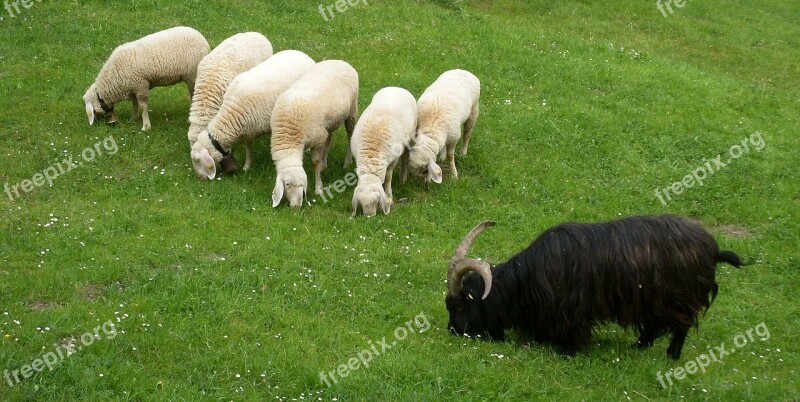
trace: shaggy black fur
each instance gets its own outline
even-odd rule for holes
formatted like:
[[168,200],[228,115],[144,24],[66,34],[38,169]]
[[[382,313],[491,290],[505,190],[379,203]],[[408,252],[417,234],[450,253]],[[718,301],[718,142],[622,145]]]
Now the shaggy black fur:
[[718,292],[714,268],[718,262],[726,262],[736,267],[744,265],[733,251],[720,251],[714,238],[698,224],[686,218],[665,215],[632,217],[598,224],[566,223],[551,228],[543,233],[527,248],[506,262],[493,267],[491,292],[485,300],[479,299],[484,291],[484,281],[473,271],[463,277],[461,295],[448,295],[446,305],[450,315],[449,327],[455,334],[480,335],[496,340],[505,340],[504,329],[511,328],[536,341],[553,343],[570,355],[591,342],[593,325],[613,321],[624,327],[633,327],[639,335],[637,345],[641,348],[651,347],[655,339],[669,332],[673,337],[666,354],[674,359],[679,359],[688,330],[698,324],[698,315],[708,309]]

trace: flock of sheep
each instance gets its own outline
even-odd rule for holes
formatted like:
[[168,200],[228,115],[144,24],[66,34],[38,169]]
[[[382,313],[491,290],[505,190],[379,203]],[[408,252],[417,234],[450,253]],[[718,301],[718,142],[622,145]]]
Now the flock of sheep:
[[479,113],[480,80],[465,70],[451,70],[444,73],[416,100],[408,90],[389,86],[378,91],[359,119],[358,113],[359,75],[352,66],[341,60],[315,61],[298,50],[285,50],[274,54],[270,40],[257,32],[240,33],[229,37],[212,50],[201,33],[189,27],[174,27],[122,45],[114,50],[83,97],[90,126],[100,114],[109,124],[118,121],[113,106],[122,100],[132,100],[131,122],[142,118],[142,130],[149,130],[148,101],[150,88],[185,82],[192,97],[188,135],[194,169],[200,179],[214,179],[218,162],[226,173],[238,169],[231,148],[242,141],[246,147],[245,171],[252,167],[252,140],[266,134],[271,136],[271,155],[276,167],[277,177],[272,195],[273,207],[277,207],[284,198],[295,208],[301,207],[308,188],[308,179],[303,166],[303,153],[309,150],[315,175],[315,194],[323,195],[321,172],[325,169],[333,132],[344,123],[348,138],[345,169],[355,160],[358,183],[354,192],[352,207],[354,216],[360,204],[365,215],[372,216],[380,209],[388,215],[392,204],[392,174],[401,161],[402,179],[406,179],[409,168],[415,176],[438,183],[442,182],[442,170],[435,161],[447,159],[452,177],[457,177],[454,154],[457,142],[463,137],[462,156],[466,154],[470,135]]

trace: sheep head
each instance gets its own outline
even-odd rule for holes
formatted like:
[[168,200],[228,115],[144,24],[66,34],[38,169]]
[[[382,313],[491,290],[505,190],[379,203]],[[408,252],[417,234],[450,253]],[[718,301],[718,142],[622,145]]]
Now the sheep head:
[[438,184],[442,183],[442,170],[435,161],[439,147],[437,141],[427,135],[416,135],[417,141],[410,151],[409,160],[410,171],[414,176],[424,178],[426,182],[432,181]]
[[216,175],[216,163],[222,160],[223,155],[214,148],[210,140],[210,135],[207,130],[203,130],[198,136],[197,140],[192,147],[191,156],[193,166],[199,178],[204,180],[206,179],[213,180]]
[[216,163],[220,163],[225,173],[229,173],[236,170],[238,167],[231,151],[223,149],[221,144],[214,139],[208,130],[202,130],[197,137],[197,141],[192,145],[191,156],[194,168],[199,178],[204,179],[214,179],[216,172]]
[[388,198],[381,184],[381,179],[374,175],[369,175],[359,178],[359,183],[355,189],[352,201],[353,212],[352,216],[356,216],[359,204],[361,205],[364,215],[368,217],[375,216],[379,205],[384,214],[390,214],[392,200]]
[[[458,335],[465,335],[472,336],[487,335],[493,339],[504,339],[503,329],[490,323],[484,301],[490,293],[492,285],[492,274],[490,265],[486,262],[466,257],[472,243],[479,234],[486,228],[495,225],[494,221],[484,221],[475,227],[460,243],[456,249],[449,265],[447,277],[448,285],[448,294],[445,301],[450,317],[448,325],[450,331]],[[478,275],[472,274],[468,275],[471,271],[475,271]]]
[[107,123],[112,124],[118,121],[113,105],[108,105],[100,96],[94,83],[87,90],[83,97],[83,99],[88,120],[90,126],[93,125],[97,114],[98,115],[106,117]]
[[300,165],[299,167],[290,167],[282,171],[277,174],[275,187],[272,194],[273,208],[278,206],[285,196],[289,202],[291,207],[296,208],[302,207],[303,200],[307,192],[308,183],[306,173]]

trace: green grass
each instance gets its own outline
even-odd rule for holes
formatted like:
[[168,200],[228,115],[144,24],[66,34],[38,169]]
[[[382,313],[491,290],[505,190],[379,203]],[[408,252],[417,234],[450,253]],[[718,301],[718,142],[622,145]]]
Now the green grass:
[[[690,0],[665,19],[652,2],[377,0],[355,6],[326,23],[314,1],[180,2],[42,1],[12,18],[2,8],[0,26],[0,179],[11,186],[112,135],[119,152],[103,155],[12,201],[0,195],[0,370],[18,370],[54,348],[53,343],[80,335],[109,320],[117,321],[118,336],[101,340],[11,388],[0,378],[0,400],[348,400],[797,400],[800,396],[798,235],[800,71],[800,4],[787,0],[709,2]],[[127,122],[129,103],[119,105],[120,124],[88,126],[80,98],[116,45],[180,23],[198,28],[213,46],[236,32],[256,30],[270,38],[276,50],[300,49],[316,60],[336,58],[350,62],[360,73],[362,111],[378,88],[402,85],[417,96],[444,70],[465,67],[482,79],[481,112],[468,156],[457,160],[461,177],[427,189],[420,182],[394,183],[395,199],[402,199],[388,216],[350,219],[351,188],[324,204],[319,198],[298,211],[269,205],[275,174],[264,139],[257,141],[253,170],[201,183],[192,170],[186,139],[189,100],[184,85],[151,92],[152,132],[139,132],[140,124]],[[547,346],[514,341],[495,343],[452,337],[443,300],[446,264],[458,240],[478,221],[492,218],[499,223],[477,242],[472,253],[497,263],[513,255],[549,226],[566,221],[601,221],[631,214],[685,214],[706,223],[724,249],[734,250],[753,265],[739,270],[719,265],[720,294],[696,332],[691,332],[678,363],[666,358],[667,338],[644,352],[631,347],[636,336],[613,325],[598,327],[595,345],[570,359]],[[663,206],[654,194],[757,131],[764,135],[764,149],[746,154]],[[430,330],[414,334],[329,388],[320,382],[319,371],[330,372],[422,312],[429,319]],[[763,322],[771,338],[753,343],[664,390],[655,376],[695,358]],[[323,178],[326,184],[343,177],[344,135],[338,134]]]

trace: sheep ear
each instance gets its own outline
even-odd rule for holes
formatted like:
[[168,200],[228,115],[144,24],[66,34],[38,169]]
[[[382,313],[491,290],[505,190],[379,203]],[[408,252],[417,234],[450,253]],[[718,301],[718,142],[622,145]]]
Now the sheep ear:
[[385,215],[387,215],[390,213],[391,205],[391,200],[387,199],[387,196],[385,192],[382,192],[380,199],[380,204],[381,208]]
[[216,164],[213,158],[207,149],[203,148],[200,153],[200,162],[203,172],[209,180],[213,180],[216,175]]
[[431,160],[428,165],[428,173],[429,179],[433,181],[438,184],[442,184],[442,170],[434,160]]
[[276,180],[276,184],[274,189],[272,193],[272,204],[273,208],[277,207],[282,199],[284,194],[284,182],[280,174],[278,174]]
[[85,102],[85,108],[89,123],[90,126],[93,125],[95,118],[94,108],[90,102]]
[[354,217],[357,215],[357,214],[359,203],[357,195],[357,190],[355,190],[353,195],[352,202],[352,207],[353,211],[351,216]]

